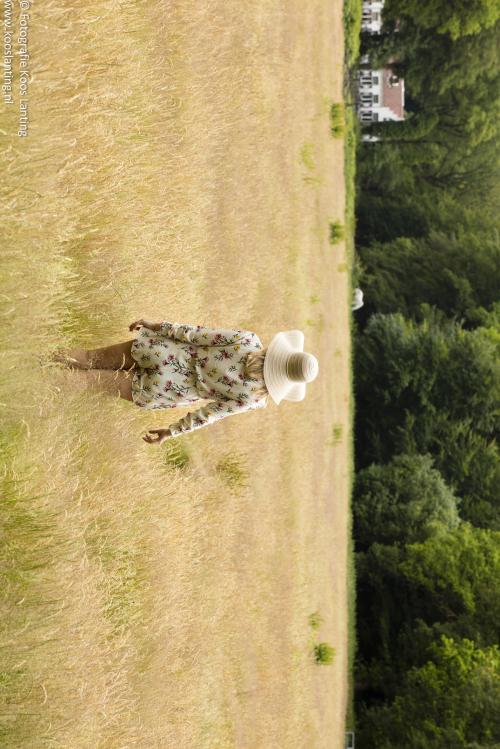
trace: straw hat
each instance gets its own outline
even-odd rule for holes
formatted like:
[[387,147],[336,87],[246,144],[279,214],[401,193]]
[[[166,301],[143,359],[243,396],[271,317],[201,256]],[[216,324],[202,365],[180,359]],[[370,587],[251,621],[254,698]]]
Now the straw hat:
[[282,400],[299,401],[304,399],[306,392],[306,383],[313,381],[317,376],[319,368],[317,359],[312,355],[303,351],[304,343],[304,335],[299,329],[277,333],[269,344],[264,361],[263,374],[266,387],[274,402],[278,405]]

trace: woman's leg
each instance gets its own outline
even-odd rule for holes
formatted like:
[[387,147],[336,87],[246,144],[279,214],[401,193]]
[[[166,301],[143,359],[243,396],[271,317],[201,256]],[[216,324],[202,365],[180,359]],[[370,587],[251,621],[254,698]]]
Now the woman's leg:
[[133,402],[132,393],[132,380],[133,372],[117,371],[108,371],[97,370],[93,371],[86,371],[84,374],[87,383],[87,387],[91,390],[95,389],[113,396],[120,397],[129,401]]
[[68,350],[60,354],[55,354],[53,358],[57,361],[61,361],[71,367],[81,369],[111,369],[116,370],[121,369],[128,370],[135,366],[136,362],[131,355],[131,347],[134,339],[125,342],[91,350],[81,349],[76,349]]

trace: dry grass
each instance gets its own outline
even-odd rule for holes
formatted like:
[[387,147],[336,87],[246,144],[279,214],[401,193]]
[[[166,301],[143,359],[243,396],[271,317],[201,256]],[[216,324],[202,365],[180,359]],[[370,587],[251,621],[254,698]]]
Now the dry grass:
[[[347,694],[346,578],[349,417],[349,277],[336,268],[346,260],[344,243],[329,245],[329,216],[344,213],[343,141],[332,139],[327,102],[342,96],[342,4],[338,1],[263,0],[252,4],[222,0],[47,2],[32,5],[30,19],[29,137],[18,138],[13,109],[1,113],[2,233],[0,398],[3,470],[0,617],[0,744],[6,748],[139,749],[178,747],[185,749],[317,749],[341,747]],[[269,407],[181,438],[183,448],[147,446],[140,434],[174,418],[173,414],[148,413],[86,387],[84,374],[38,364],[38,356],[61,345],[99,346],[129,338],[128,323],[139,317],[254,329],[265,344],[278,329],[304,328],[307,349],[319,356],[321,371],[303,403]],[[320,609],[323,634],[337,649],[330,669],[316,669],[309,647],[309,613]],[[235,448],[249,477],[234,492],[222,482],[219,466]],[[343,443],[328,447],[332,424],[343,424]]]

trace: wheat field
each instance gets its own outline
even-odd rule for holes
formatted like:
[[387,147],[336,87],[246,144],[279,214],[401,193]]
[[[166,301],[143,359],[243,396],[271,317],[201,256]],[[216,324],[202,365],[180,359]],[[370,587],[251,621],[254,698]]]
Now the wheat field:
[[[29,124],[27,137],[18,137],[16,91],[13,105],[1,104],[1,213],[0,442],[2,473],[0,568],[0,746],[28,749],[341,749],[347,694],[346,556],[348,539],[351,444],[350,399],[350,262],[343,242],[329,243],[329,225],[344,218],[343,142],[330,136],[329,107],[342,99],[343,30],[341,0],[258,0],[252,4],[230,0],[94,0],[44,0],[29,7]],[[277,330],[303,329],[308,350],[319,358],[320,372],[303,402],[273,404],[155,447],[140,439],[147,429],[165,425],[187,412],[147,412],[98,390],[85,374],[48,362],[45,356],[59,346],[103,346],[132,338],[127,325],[139,318],[255,330],[265,346]],[[312,653],[316,640],[328,642],[336,651],[332,665],[317,666]],[[320,614],[319,630],[311,628],[309,616]]]

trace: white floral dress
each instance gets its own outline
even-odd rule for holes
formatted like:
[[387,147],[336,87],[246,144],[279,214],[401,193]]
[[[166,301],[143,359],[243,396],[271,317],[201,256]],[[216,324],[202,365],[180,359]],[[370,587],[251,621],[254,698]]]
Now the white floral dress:
[[131,346],[131,354],[138,365],[132,379],[132,398],[136,405],[145,409],[161,409],[188,405],[204,399],[213,401],[189,414],[167,428],[172,437],[210,424],[229,415],[266,406],[268,400],[264,397],[256,398],[255,393],[265,382],[246,377],[244,371],[246,358],[249,353],[262,349],[261,341],[255,333],[239,329],[217,329],[162,321],[159,332],[143,327]]

